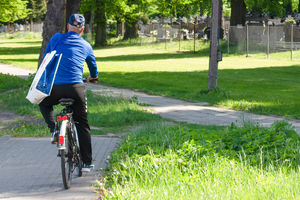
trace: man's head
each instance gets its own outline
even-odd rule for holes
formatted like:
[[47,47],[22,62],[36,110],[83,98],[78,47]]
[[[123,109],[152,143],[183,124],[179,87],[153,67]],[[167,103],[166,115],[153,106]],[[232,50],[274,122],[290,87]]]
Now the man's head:
[[84,28],[85,20],[84,16],[83,16],[80,14],[72,14],[69,19],[68,25],[67,28],[68,26],[68,31],[72,31],[76,32],[80,34],[83,32]]

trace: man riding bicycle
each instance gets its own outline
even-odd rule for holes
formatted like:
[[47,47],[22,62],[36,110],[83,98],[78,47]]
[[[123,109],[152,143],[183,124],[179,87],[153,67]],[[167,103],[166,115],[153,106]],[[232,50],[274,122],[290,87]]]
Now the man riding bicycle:
[[90,130],[87,117],[87,104],[85,88],[82,78],[84,63],[85,61],[87,63],[90,73],[89,81],[98,81],[98,74],[96,62],[91,45],[81,37],[84,29],[85,20],[83,16],[79,14],[72,14],[67,25],[68,31],[67,33],[56,33],[50,40],[47,46],[44,56],[48,53],[55,49],[58,54],[63,54],[57,72],[53,87],[50,95],[39,104],[40,110],[52,134],[52,142],[56,142],[55,139],[55,123],[53,109],[53,105],[58,105],[60,98],[71,98],[75,100],[72,106],[73,116],[78,132],[81,156],[82,156],[83,166],[82,171],[90,171],[93,166],[92,163],[92,152]]

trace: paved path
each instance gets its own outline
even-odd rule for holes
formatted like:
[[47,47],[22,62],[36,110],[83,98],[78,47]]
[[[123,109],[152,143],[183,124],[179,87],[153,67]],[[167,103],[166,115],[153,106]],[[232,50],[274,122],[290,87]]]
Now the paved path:
[[0,63],[0,73],[7,74],[9,74],[18,76],[22,78],[27,78],[30,73],[34,73],[34,71],[26,69],[18,68],[15,67],[11,65],[5,64]]
[[[175,99],[165,97],[150,95],[141,92],[137,92],[130,90],[126,89],[122,89],[100,85],[90,84],[86,87],[94,92],[100,94],[115,96],[123,96],[127,98],[131,98],[133,96],[137,97],[139,102],[151,105],[153,105],[147,108],[147,109],[152,112],[160,115],[165,118],[172,119],[178,121],[207,125],[221,125],[228,126],[233,122],[238,123],[242,123],[245,119],[246,121],[250,120],[259,123],[264,126],[270,126],[274,121],[287,120],[291,122],[295,127],[298,133],[300,134],[300,120],[286,119],[282,117],[279,117],[260,115],[239,111],[237,111],[210,106],[206,103],[193,103]],[[11,66],[3,66],[0,63],[0,68],[11,68]],[[18,71],[18,67],[13,70],[10,71]]]
[[38,200],[42,199],[49,200],[61,200],[59,199],[68,200],[73,199],[84,200],[97,199],[97,194],[92,192],[94,188],[91,184],[95,184],[99,174],[99,169],[106,167],[106,161],[109,154],[116,146],[120,139],[112,137],[102,137],[96,136],[92,137],[92,141],[95,170],[91,173],[83,173],[83,177],[73,177],[70,190],[65,190],[63,187],[60,168],[60,158],[56,156],[57,154],[57,149],[55,145],[50,144],[50,137],[32,138],[11,138],[8,136],[0,137],[0,199],[18,200],[22,199],[29,200]]
[[286,119],[282,117],[268,116],[255,114],[239,111],[232,110],[209,106],[208,103],[203,102],[201,103],[193,103],[175,99],[164,97],[151,95],[126,89],[121,89],[107,86],[90,84],[86,86],[87,88],[98,94],[114,96],[122,96],[126,98],[137,97],[138,102],[147,104],[152,106],[144,108],[153,113],[158,114],[165,118],[172,119],[176,121],[180,121],[185,122],[198,124],[209,125],[230,126],[232,122],[237,123],[243,123],[243,121],[251,121],[256,122],[264,126],[268,127],[275,121],[287,120],[291,122],[295,127],[298,133],[300,133],[300,120]]

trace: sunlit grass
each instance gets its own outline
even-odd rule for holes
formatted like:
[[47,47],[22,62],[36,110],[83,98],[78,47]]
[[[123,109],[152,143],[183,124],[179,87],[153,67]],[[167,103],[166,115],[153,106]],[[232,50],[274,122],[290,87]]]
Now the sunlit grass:
[[[88,115],[89,125],[102,128],[104,129],[94,130],[91,133],[97,135],[112,132],[128,133],[133,127],[141,124],[162,121],[160,116],[151,114],[140,108],[137,102],[119,97],[106,97],[95,95],[90,91],[87,91]],[[0,87],[0,91],[5,93],[0,94],[0,110],[10,110],[20,115],[27,115],[29,119],[34,118],[35,123],[29,123],[28,120],[25,122],[20,122],[14,127],[10,129],[0,129],[0,136],[7,134],[14,136],[49,136],[49,131],[43,119],[38,106],[30,103],[25,97],[26,97],[30,84],[30,80],[24,80],[20,78],[7,75],[0,75],[0,83],[5,82],[5,87]],[[55,106],[54,114],[58,114],[63,108],[62,106]],[[11,89],[16,89],[12,91]]]
[[[209,53],[209,42],[197,41],[197,45],[198,50],[195,54],[192,52],[177,52],[178,48],[177,43],[168,43],[166,50],[163,43],[159,44],[148,44],[144,46],[140,46],[137,40],[131,44],[127,41],[118,41],[106,48],[93,49],[95,54],[100,74],[99,75],[101,83],[114,86],[141,90],[152,94],[163,95],[191,101],[205,101],[215,105],[222,106],[233,109],[265,114],[272,114],[294,118],[300,118],[300,84],[299,80],[300,72],[299,61],[295,60],[291,61],[289,56],[290,52],[272,53],[269,60],[264,53],[251,54],[247,59],[244,55],[238,54],[228,55],[223,52],[223,61],[219,63],[218,80],[218,90],[215,92],[207,92],[208,77]],[[35,70],[37,66],[37,62],[41,40],[35,39],[13,39],[15,40],[3,39],[0,44],[0,62],[9,63],[18,66]],[[187,46],[191,46],[192,41],[181,41],[182,47]],[[222,44],[222,48],[226,53],[226,44]],[[85,66],[84,72],[88,73],[88,68]]]
[[[106,199],[188,199],[237,199],[298,199],[300,195],[299,184],[300,184],[299,153],[300,137],[286,124],[281,122],[268,129],[259,127],[253,124],[249,123],[239,127],[224,128],[220,127],[208,127],[196,125],[182,125],[169,127],[163,124],[150,124],[132,134],[121,143],[119,149],[112,154],[110,168],[102,181],[101,191],[107,194]],[[106,190],[103,184],[112,189]]]

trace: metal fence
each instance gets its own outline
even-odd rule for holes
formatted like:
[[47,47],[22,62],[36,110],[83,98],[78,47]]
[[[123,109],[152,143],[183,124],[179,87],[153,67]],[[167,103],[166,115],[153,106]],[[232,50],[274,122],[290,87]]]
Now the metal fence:
[[[220,31],[220,48],[223,54],[236,54],[248,56],[256,56],[268,58],[300,59],[300,26],[289,24],[273,26],[267,24],[265,25],[227,26],[225,26],[225,29]],[[204,52],[208,53],[210,32],[205,23],[184,23],[180,24],[157,24],[139,25],[139,39],[130,42],[141,45],[151,45],[156,48],[161,48],[181,51]]]
[[[234,26],[229,26],[229,22],[225,23],[225,28],[220,31],[220,40],[219,45],[223,54],[236,54],[248,56],[256,56],[268,58],[274,58],[291,59],[296,60],[300,59],[300,27],[292,24],[288,24],[272,26],[267,24],[258,25]],[[134,40],[129,40],[128,43],[139,45],[151,45],[152,48],[165,49],[180,51],[188,51],[196,53],[201,53],[209,55],[209,45],[210,29],[207,27],[208,21],[204,20],[199,21],[163,23],[139,24],[139,38]],[[7,26],[0,26],[0,32],[42,32],[43,23],[30,25],[14,24]],[[85,38],[91,42],[93,33],[85,33]]]
[[273,57],[274,58],[300,59],[300,27],[292,24],[288,24],[275,26],[271,26],[267,24],[268,25],[262,26],[254,26],[250,25],[242,26],[230,27],[226,29],[227,52],[228,54],[233,53],[245,54],[246,56],[261,55],[267,58]]
[[42,32],[43,27],[43,23],[32,24],[18,24],[14,23],[16,24],[12,24],[0,26],[0,33],[3,32],[7,33],[18,32]]
[[200,50],[199,43],[200,40],[207,39],[209,36],[206,31],[206,23],[188,23],[177,22],[170,24],[156,23],[144,25],[140,24],[138,34],[139,32],[139,41],[134,42],[140,42],[140,45],[147,45],[151,44],[151,45],[167,49],[176,49],[180,51],[193,51],[195,52]]

